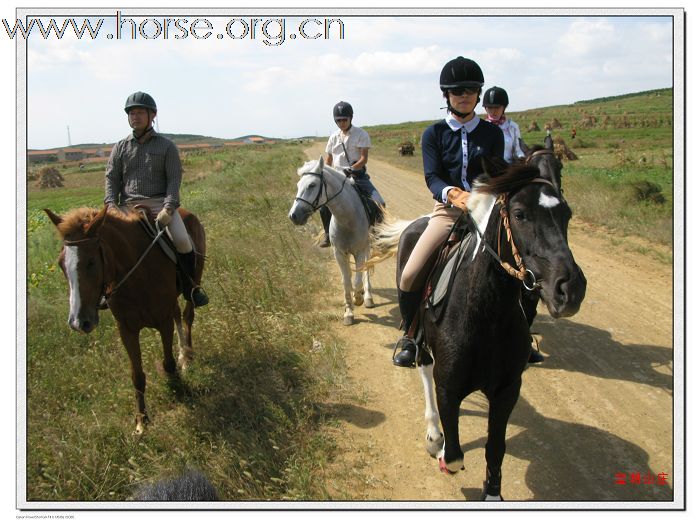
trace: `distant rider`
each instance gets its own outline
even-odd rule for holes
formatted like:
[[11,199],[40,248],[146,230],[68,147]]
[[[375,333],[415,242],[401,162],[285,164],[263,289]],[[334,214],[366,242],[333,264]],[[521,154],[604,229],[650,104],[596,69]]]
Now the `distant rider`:
[[[371,144],[369,134],[361,128],[352,125],[353,109],[349,103],[341,101],[333,106],[333,114],[334,120],[339,129],[330,136],[325,151],[325,164],[343,170],[345,174],[352,177],[357,185],[376,202],[382,206],[386,206],[385,202],[370,180],[366,167],[369,151]],[[324,206],[319,210],[324,229],[324,238],[318,246],[325,247],[330,246],[329,227],[332,213]]]

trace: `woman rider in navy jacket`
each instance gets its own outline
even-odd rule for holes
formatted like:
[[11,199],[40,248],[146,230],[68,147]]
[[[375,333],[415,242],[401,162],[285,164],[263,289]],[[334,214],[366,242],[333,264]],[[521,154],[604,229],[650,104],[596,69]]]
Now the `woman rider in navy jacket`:
[[425,180],[436,202],[427,227],[419,239],[402,272],[399,284],[399,305],[404,324],[405,334],[396,345],[402,349],[392,358],[396,366],[415,367],[416,343],[407,334],[420,303],[424,283],[418,278],[426,262],[446,238],[454,223],[462,213],[467,212],[467,203],[473,182],[482,170],[482,157],[503,159],[504,151],[504,137],[498,126],[480,119],[475,112],[484,81],[482,70],[475,61],[458,56],[443,67],[440,77],[440,87],[447,102],[447,117],[426,128],[422,138],[422,151]]

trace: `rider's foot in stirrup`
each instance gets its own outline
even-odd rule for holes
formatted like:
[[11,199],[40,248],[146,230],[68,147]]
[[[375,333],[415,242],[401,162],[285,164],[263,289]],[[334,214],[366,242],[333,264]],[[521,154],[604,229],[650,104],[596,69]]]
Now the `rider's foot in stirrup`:
[[531,351],[528,361],[528,363],[539,363],[543,362],[545,358],[543,354],[537,350],[533,348]]
[[192,290],[192,301],[195,307],[199,307],[207,305],[210,302],[208,297],[201,287],[197,287]]
[[415,341],[411,338],[405,335],[397,342],[397,348],[400,347],[401,351],[395,354],[393,358],[393,365],[412,368],[416,366],[416,362],[417,347]]

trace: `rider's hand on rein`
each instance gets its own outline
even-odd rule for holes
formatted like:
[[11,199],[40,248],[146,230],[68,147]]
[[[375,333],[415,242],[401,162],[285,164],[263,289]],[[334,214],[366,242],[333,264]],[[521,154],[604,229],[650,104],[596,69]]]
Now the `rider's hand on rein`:
[[467,205],[468,200],[470,196],[470,192],[465,191],[458,188],[452,188],[448,193],[447,197],[448,203],[459,208],[466,213],[468,212]]
[[171,222],[173,210],[169,208],[165,207],[157,214],[156,220],[160,225],[165,227]]

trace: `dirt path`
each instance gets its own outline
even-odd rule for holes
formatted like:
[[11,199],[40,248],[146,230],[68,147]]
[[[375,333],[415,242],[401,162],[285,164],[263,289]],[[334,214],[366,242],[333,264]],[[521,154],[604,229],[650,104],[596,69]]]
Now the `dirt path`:
[[[580,312],[573,318],[554,321],[541,309],[533,329],[541,334],[541,349],[548,359],[524,372],[520,399],[511,417],[507,435],[507,451],[503,466],[503,495],[506,500],[672,500],[673,472],[672,267],[613,244],[603,233],[591,233],[587,226],[574,222],[570,229],[570,245],[588,280],[587,295]],[[346,361],[353,394],[336,408],[343,425],[337,430],[341,449],[329,491],[339,499],[393,501],[475,501],[480,495],[485,470],[486,400],[481,394],[472,394],[461,404],[460,437],[465,456],[465,470],[452,477],[439,473],[437,463],[424,452],[423,392],[418,372],[393,366],[390,360],[399,322],[395,285],[395,258],[380,264],[372,279],[377,308],[356,308],[356,324],[346,328],[339,322],[337,332],[347,343]],[[372,179],[394,215],[407,220],[430,211],[432,204],[421,175],[402,170],[375,159],[370,164]],[[337,289],[337,304],[328,305],[342,315],[342,288],[339,280],[329,283]],[[316,144],[305,152],[311,158],[318,158],[323,145]],[[627,485],[616,484],[616,474],[626,474]],[[659,476],[668,478],[668,485],[659,482]],[[639,472],[641,483],[632,482]],[[329,250],[329,265],[335,266]]]

